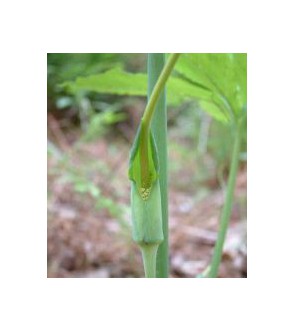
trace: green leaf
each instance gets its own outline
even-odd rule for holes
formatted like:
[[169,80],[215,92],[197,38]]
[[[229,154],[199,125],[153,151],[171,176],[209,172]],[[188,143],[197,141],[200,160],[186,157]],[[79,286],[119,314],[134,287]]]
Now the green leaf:
[[167,85],[167,93],[168,101],[171,101],[172,104],[179,104],[184,101],[193,99],[197,101],[201,100],[205,100],[210,101],[212,98],[212,92],[202,87],[196,86],[180,78],[175,77],[171,77],[168,82]]
[[199,102],[200,107],[210,115],[216,119],[216,120],[225,124],[229,122],[229,119],[227,115],[221,112],[221,108],[217,105],[212,102],[202,101]]
[[[175,69],[182,77],[171,77],[167,84],[167,99],[169,104],[178,105],[187,100],[193,100],[197,101],[203,110],[219,121],[224,123],[228,123],[234,113],[239,116],[246,104],[246,78],[247,54],[182,54],[179,59]],[[83,90],[106,94],[141,96],[146,96],[147,86],[147,75],[142,73],[129,73],[120,68],[120,66],[100,74],[77,78],[76,81],[63,83],[63,86],[67,88],[73,93]]]
[[108,94],[129,95],[142,96],[146,96],[146,90],[147,86],[146,75],[142,74],[136,74],[124,72],[121,68],[118,67],[100,74],[77,78],[75,82],[67,82],[62,85],[67,88],[72,92],[75,93],[80,90],[84,90]]
[[[227,112],[229,116],[232,111],[238,116],[242,115],[242,111],[246,104],[247,94],[247,54],[234,53],[214,54],[204,54],[183,54],[180,58],[176,66],[176,71],[188,80],[200,87],[200,86],[209,89],[214,95],[215,105]],[[206,111],[210,113],[210,109],[205,109]],[[208,102],[204,105],[208,106]]]
[[[76,81],[63,83],[62,86],[66,88],[72,93],[76,93],[81,90],[89,91],[106,94],[141,96],[146,96],[147,86],[147,75],[142,73],[129,73],[118,67],[100,74],[77,78]],[[213,94],[209,91],[200,87],[197,87],[179,78],[171,77],[167,84],[167,89],[168,101],[172,104],[176,105],[179,104],[185,100],[193,99],[198,100],[201,98],[209,101]]]

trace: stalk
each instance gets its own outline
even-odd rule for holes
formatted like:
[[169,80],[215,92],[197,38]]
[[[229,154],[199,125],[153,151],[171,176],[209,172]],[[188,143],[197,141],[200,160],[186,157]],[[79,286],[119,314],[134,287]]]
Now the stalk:
[[[159,96],[158,102],[155,107],[156,111],[154,115],[151,128],[154,136],[158,152],[159,164],[159,177],[161,197],[162,221],[163,234],[164,238],[158,249],[156,265],[156,278],[168,278],[169,274],[168,235],[168,202],[167,177],[168,179],[167,170],[167,120],[166,97],[166,93],[164,89]],[[153,53],[148,55],[148,98],[151,99],[151,94],[165,63],[165,54],[159,54]]]
[[141,249],[144,266],[145,273],[145,277],[148,278],[156,278],[156,263],[155,265],[158,247],[160,245],[156,244],[154,245],[145,245],[141,246]]
[[[156,278],[168,278],[169,274],[168,224],[168,206],[167,173],[167,115],[165,89],[162,92],[158,96],[158,100],[155,106],[155,112],[152,121],[151,129],[154,136],[158,152],[159,164],[159,177],[161,196],[162,218],[162,223],[164,239],[160,245],[158,251],[157,257]],[[165,54],[152,53],[148,55],[148,97],[149,101],[148,105],[153,105],[155,98],[157,95],[153,93],[154,86],[158,85],[156,83],[161,73],[165,63]],[[172,59],[169,67],[170,69],[170,73],[179,55],[180,54],[175,54],[169,59]],[[147,112],[144,118],[149,122],[152,117],[151,110],[150,112],[148,107]],[[165,80],[167,73],[164,73],[161,77]]]
[[232,157],[229,176],[226,193],[226,197],[224,205],[222,210],[219,229],[218,236],[215,246],[212,260],[207,277],[210,278],[217,278],[219,266],[220,265],[223,249],[225,239],[231,214],[235,186],[238,168],[239,162],[241,127],[242,121],[239,121],[236,126],[234,142]]
[[165,65],[165,54],[150,54],[148,57],[148,102],[143,116],[131,151],[129,169],[129,177],[131,181],[132,231],[133,240],[138,244],[141,249],[146,278],[162,278],[168,277],[168,224],[167,179],[167,122],[165,96],[165,85],[180,54],[172,54]]

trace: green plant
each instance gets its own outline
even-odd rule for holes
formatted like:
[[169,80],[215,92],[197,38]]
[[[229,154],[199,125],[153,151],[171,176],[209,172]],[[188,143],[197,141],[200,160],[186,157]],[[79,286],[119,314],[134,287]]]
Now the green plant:
[[[149,96],[148,103],[140,124],[132,150],[130,160],[129,177],[132,181],[131,190],[131,199],[133,230],[133,238],[138,244],[142,252],[143,259],[146,277],[167,277],[168,271],[168,237],[167,196],[167,142],[166,135],[167,129],[165,97],[162,92],[166,82],[178,58],[179,54],[175,54],[171,55],[164,68],[164,54],[151,54],[149,57],[148,73],[149,77]],[[158,248],[164,240],[160,253],[157,265],[157,254]],[[152,120],[155,112],[158,116],[153,122],[152,131],[151,128]]]
[[[247,80],[246,76],[247,54],[207,54],[182,54],[175,68],[177,76],[171,77],[167,83],[167,100],[169,104],[178,105],[187,100],[194,100],[199,106],[204,111],[217,121],[224,125],[228,133],[228,137],[232,136],[231,142],[234,142],[231,157],[230,168],[224,205],[222,209],[218,238],[214,250],[212,262],[201,277],[217,277],[224,242],[232,209],[233,196],[240,156],[242,140],[246,133],[245,124],[247,104]],[[133,149],[132,160],[137,160],[137,166],[142,172],[135,173],[131,171],[131,179],[133,176],[133,195],[143,189],[141,195],[151,195],[147,202],[141,196],[141,211],[146,211],[146,213],[135,211],[142,220],[146,220],[147,211],[153,211],[153,217],[158,220],[162,214],[162,219],[166,220],[163,211],[167,202],[167,196],[165,192],[166,185],[161,183],[165,178],[166,168],[166,154],[165,139],[166,132],[165,99],[163,94],[152,123],[152,131],[154,136],[149,137],[149,130],[141,124]],[[146,96],[147,86],[150,95],[153,87],[163,67],[163,54],[154,54],[149,56],[148,67],[148,76],[142,73],[130,73],[125,71],[119,66],[103,73],[77,79],[73,82],[65,82],[64,87],[73,91],[92,91],[107,94]],[[154,261],[156,254],[156,247],[161,243],[159,250],[157,268],[157,277],[168,277],[167,243],[162,241],[163,237],[167,242],[166,229],[162,237],[159,225],[155,229],[150,229],[150,237],[154,236],[153,232],[158,233],[154,240],[154,248],[150,250],[143,249],[146,253],[144,258],[149,277],[155,275]],[[140,181],[142,177],[146,182],[143,187],[134,185]],[[160,194],[157,183],[157,171],[160,172]],[[141,157],[137,157],[136,149],[143,151]],[[159,194],[162,201],[160,214],[159,207]],[[147,245],[138,239],[142,247]],[[146,111],[145,114],[150,114],[150,121],[153,114]],[[144,223],[139,226],[142,232]],[[159,158],[159,170],[157,164],[157,158]],[[161,92],[156,86],[155,91]],[[148,187],[154,182],[154,187]],[[168,225],[164,222],[164,228]],[[140,199],[140,195],[138,197],[133,199]],[[146,138],[141,141],[141,137]],[[149,208],[146,204],[151,204]]]
[[[222,254],[223,247],[230,218],[231,212],[235,185],[240,156],[241,137],[243,125],[246,115],[247,82],[246,79],[246,54],[197,54],[184,56],[179,63],[179,70],[185,77],[211,91],[212,95],[212,106],[217,107],[223,112],[228,124],[228,130],[233,131],[233,142],[234,140],[229,176],[226,188],[226,193],[224,205],[222,209],[218,234],[211,263],[202,276],[212,278],[217,277]],[[191,64],[195,64],[196,71],[189,70]]]
[[213,278],[217,277],[219,267],[221,259],[223,247],[230,218],[232,208],[234,192],[239,162],[240,147],[241,129],[243,120],[241,117],[235,124],[235,133],[231,164],[230,169],[229,178],[227,183],[225,203],[222,209],[219,232],[218,233],[218,237],[215,246],[212,261],[209,269],[207,273],[208,277]]

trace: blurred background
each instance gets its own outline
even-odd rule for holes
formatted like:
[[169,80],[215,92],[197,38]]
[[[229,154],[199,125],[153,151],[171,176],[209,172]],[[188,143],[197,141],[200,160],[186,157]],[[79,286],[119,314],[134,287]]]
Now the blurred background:
[[[130,183],[127,175],[130,149],[146,102],[146,70],[147,54],[47,54],[48,155],[48,278],[125,277],[144,277],[139,248],[132,242],[130,227]],[[171,85],[167,92],[168,118],[169,190],[170,262],[171,277],[179,278],[194,277],[205,269],[210,260],[217,234],[220,211],[223,203],[224,188],[228,174],[232,145],[232,129],[214,113],[204,110],[191,89],[192,82],[176,67]],[[246,252],[246,192],[247,130],[246,123],[243,129],[242,148],[231,221],[225,245],[219,277],[247,277]],[[119,81],[122,89],[116,88]]]

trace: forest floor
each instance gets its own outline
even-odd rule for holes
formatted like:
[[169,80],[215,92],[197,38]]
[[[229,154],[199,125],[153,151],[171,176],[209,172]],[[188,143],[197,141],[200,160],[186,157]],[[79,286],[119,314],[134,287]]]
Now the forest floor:
[[[143,270],[140,253],[137,247],[132,241],[130,233],[129,182],[127,177],[129,146],[126,142],[117,142],[111,145],[108,138],[101,138],[95,142],[72,144],[65,140],[55,144],[50,143],[48,158],[48,278],[110,278],[143,277]],[[197,187],[194,179],[195,165],[187,162],[185,167],[174,163],[171,168],[169,183],[169,214],[170,278],[186,278],[195,277],[205,269],[210,260],[216,239],[220,212],[223,202],[223,191],[215,180],[207,181],[205,186]],[[246,197],[247,171],[244,167],[239,171],[235,193],[235,201],[219,273],[220,278],[247,278],[246,245]],[[172,151],[168,157],[182,159]]]

